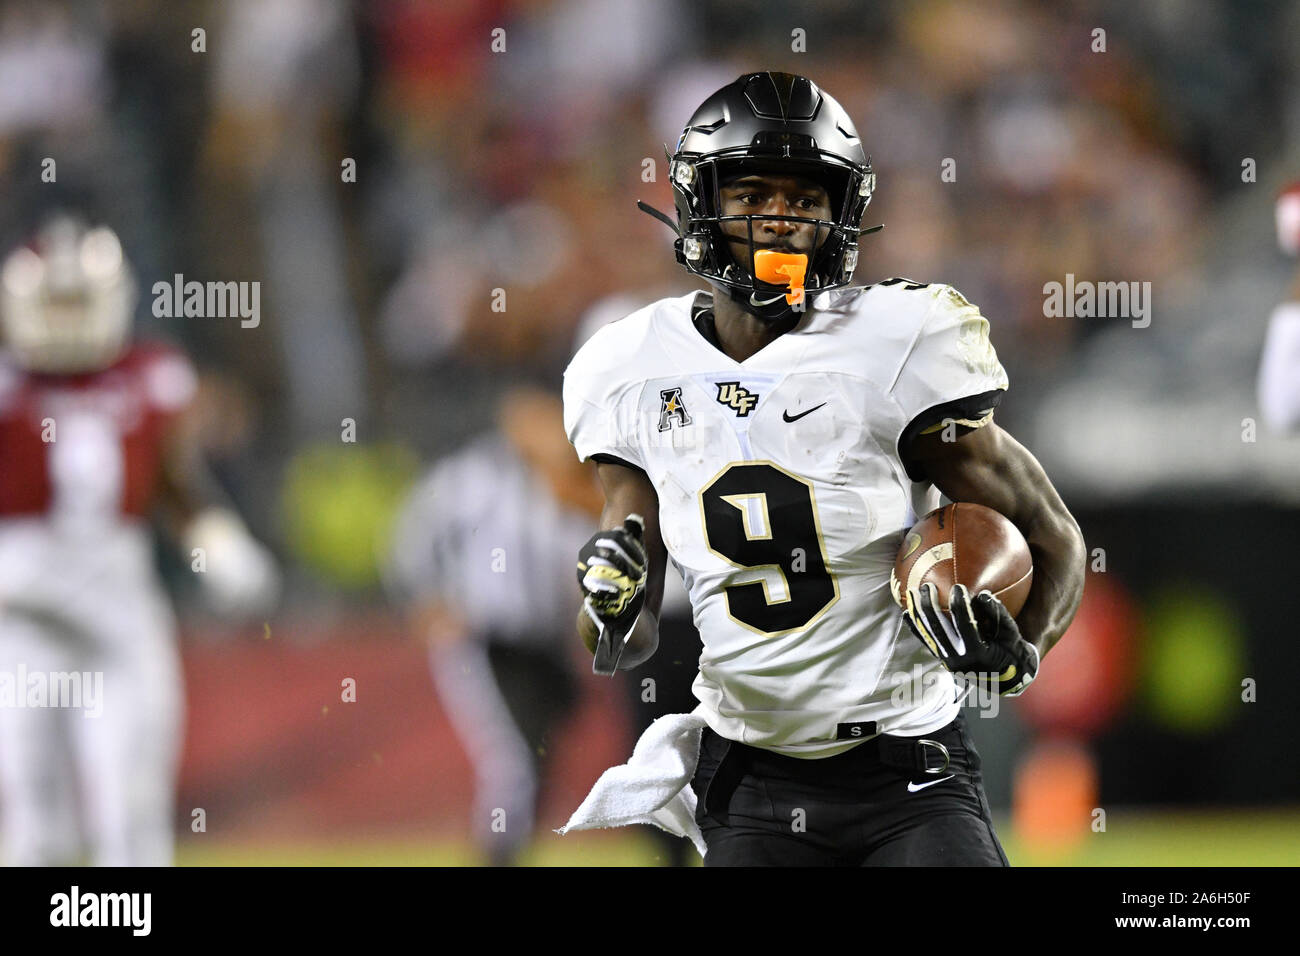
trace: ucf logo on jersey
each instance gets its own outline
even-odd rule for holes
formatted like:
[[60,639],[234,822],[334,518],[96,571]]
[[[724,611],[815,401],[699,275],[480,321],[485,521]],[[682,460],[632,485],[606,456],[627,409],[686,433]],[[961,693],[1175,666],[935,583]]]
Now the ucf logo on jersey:
[[718,402],[731,408],[735,411],[738,417],[747,417],[756,405],[759,398],[758,394],[745,389],[738,381],[718,383]]

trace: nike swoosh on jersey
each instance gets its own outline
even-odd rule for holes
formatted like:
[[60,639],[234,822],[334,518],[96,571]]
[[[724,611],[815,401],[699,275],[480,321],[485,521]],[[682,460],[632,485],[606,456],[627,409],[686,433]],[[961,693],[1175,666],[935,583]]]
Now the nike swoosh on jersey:
[[791,416],[787,410],[783,411],[783,420],[788,423],[794,422],[807,415],[808,415],[824,406],[827,403],[823,403],[797,415]]
[[909,782],[908,787],[908,791],[913,793],[942,782],[952,779],[956,775],[949,775],[938,779],[919,784],[913,782]]

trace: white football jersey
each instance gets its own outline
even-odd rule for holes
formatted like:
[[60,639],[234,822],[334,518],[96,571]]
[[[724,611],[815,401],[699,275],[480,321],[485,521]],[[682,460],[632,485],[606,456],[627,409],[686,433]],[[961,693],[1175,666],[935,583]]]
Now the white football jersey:
[[872,286],[821,294],[798,325],[743,362],[736,362],[710,342],[693,320],[712,305],[707,292],[662,299],[596,332],[571,361],[564,378],[565,426],[580,458],[610,456],[643,470],[658,491],[660,528],[667,551],[684,578],[704,647],[694,690],[707,723],[723,737],[798,757],[830,757],[880,732],[919,736],[953,721],[959,708],[952,678],[909,631],[889,592],[890,569],[907,528],[939,503],[939,492],[921,476],[908,475],[898,452],[905,433],[942,427],[950,419],[972,428],[987,423],[1009,381],[990,342],[988,321],[952,287],[892,279]]

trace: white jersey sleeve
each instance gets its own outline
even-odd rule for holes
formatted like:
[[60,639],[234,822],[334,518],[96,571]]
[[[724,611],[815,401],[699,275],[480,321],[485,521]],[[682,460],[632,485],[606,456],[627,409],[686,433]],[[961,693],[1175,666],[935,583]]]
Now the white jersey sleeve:
[[638,444],[635,416],[637,407],[636,395],[628,402],[628,392],[642,388],[643,380],[635,377],[640,344],[647,333],[647,324],[642,311],[598,329],[576,354],[564,374],[563,400],[565,430],[581,461],[608,455],[646,471],[644,456]]
[[1010,383],[990,339],[988,320],[954,288],[946,285],[931,285],[913,290],[913,294],[927,296],[929,308],[889,390],[900,411],[903,425],[895,441],[900,457],[913,436],[941,429],[950,421],[964,429],[979,428],[992,420],[993,413]]

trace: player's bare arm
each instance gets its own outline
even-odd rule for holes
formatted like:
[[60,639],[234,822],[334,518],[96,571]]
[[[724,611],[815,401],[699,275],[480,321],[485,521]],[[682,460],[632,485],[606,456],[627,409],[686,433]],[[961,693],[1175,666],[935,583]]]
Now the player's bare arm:
[[208,507],[228,506],[219,486],[211,474],[204,458],[199,438],[200,418],[198,407],[195,403],[179,414],[168,425],[162,446],[158,504],[160,515],[169,533],[179,541],[190,522]]
[[[618,669],[629,670],[642,664],[654,654],[658,646],[658,619],[662,603],[666,555],[659,529],[657,493],[646,475],[638,469],[607,462],[599,462],[596,469],[606,498],[599,525],[600,530],[620,529],[629,515],[641,515],[644,521],[644,544],[648,561],[645,589],[645,602],[636,624],[618,662]],[[579,633],[588,650],[595,654],[597,635],[595,624],[585,610],[578,614]]]
[[1038,461],[1030,452],[994,422],[945,442],[940,431],[918,436],[904,452],[909,461],[922,468],[929,479],[949,500],[982,504],[1007,517],[1024,535],[1034,560],[1034,578],[1028,600],[1016,621],[1025,637],[1044,655],[1059,641],[1077,612],[1082,596],[1086,563],[1086,548],[1081,531]]

